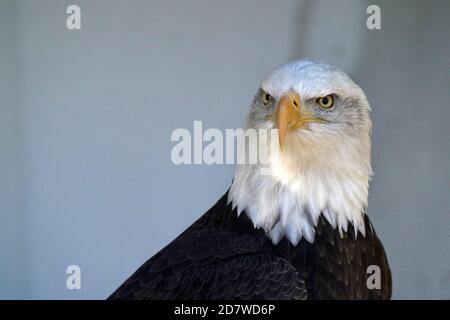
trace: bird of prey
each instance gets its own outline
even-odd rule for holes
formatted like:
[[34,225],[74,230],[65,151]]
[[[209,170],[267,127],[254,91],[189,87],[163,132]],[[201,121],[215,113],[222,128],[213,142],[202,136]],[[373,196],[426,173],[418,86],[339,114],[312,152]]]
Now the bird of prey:
[[371,151],[371,121],[369,117],[370,107],[364,92],[340,69],[322,62],[304,59],[275,68],[262,82],[253,100],[246,122],[246,128],[278,129],[277,149],[267,144],[269,174],[261,174],[260,164],[237,164],[230,189],[199,219],[174,240],[146,262],[108,298],[111,299],[389,299],[391,295],[391,275],[385,251],[366,213],[369,183],[372,173],[370,161]]

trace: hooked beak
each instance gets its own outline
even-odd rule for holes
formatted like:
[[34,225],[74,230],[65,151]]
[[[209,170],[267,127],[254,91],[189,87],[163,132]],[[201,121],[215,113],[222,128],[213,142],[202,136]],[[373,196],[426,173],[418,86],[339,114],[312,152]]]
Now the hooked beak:
[[300,96],[294,92],[290,92],[280,98],[274,114],[275,124],[278,129],[279,133],[279,139],[280,149],[282,150],[285,143],[286,134],[297,129],[305,127],[308,122],[325,122],[325,120],[317,117],[313,114],[305,112],[304,108],[302,106]]

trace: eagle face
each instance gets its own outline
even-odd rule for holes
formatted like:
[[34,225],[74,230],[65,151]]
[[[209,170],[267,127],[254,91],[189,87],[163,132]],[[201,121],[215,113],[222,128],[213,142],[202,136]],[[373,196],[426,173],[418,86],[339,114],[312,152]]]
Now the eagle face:
[[247,119],[246,128],[262,129],[278,129],[277,148],[271,148],[272,143],[262,144],[269,159],[270,175],[261,175],[258,166],[243,164],[236,167],[234,179],[230,192],[229,201],[238,208],[239,213],[245,211],[250,217],[256,227],[263,227],[276,244],[284,235],[296,244],[303,236],[310,242],[314,241],[314,228],[321,213],[334,226],[341,231],[347,231],[348,225],[352,224],[355,231],[364,234],[363,214],[367,203],[368,185],[372,172],[370,164],[370,142],[371,122],[369,117],[370,107],[364,92],[341,70],[331,65],[310,60],[298,60],[275,69],[263,80],[251,106]]
[[280,67],[272,71],[264,80],[253,101],[249,116],[249,127],[264,127],[268,123],[280,130],[280,146],[282,150],[285,142],[289,140],[294,143],[299,140],[305,143],[314,141],[318,143],[333,143],[340,139],[358,139],[363,144],[370,134],[371,124],[369,116],[370,106],[363,91],[342,71],[335,67],[310,60],[299,60]]

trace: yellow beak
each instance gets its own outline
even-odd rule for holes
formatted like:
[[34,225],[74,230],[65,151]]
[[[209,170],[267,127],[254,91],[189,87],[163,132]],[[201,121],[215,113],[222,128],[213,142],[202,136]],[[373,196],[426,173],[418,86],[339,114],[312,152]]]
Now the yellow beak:
[[312,114],[304,112],[306,111],[302,108],[300,96],[297,93],[291,92],[281,97],[276,108],[274,116],[276,126],[279,132],[279,139],[280,149],[282,150],[285,143],[286,135],[290,132],[300,128],[305,127],[306,123],[311,122],[325,122],[323,119],[319,118]]

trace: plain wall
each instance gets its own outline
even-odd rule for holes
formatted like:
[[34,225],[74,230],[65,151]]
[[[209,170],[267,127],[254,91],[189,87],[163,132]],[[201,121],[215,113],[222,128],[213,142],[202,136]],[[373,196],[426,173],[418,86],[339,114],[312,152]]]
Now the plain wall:
[[0,297],[17,298],[23,297],[26,279],[25,271],[26,247],[27,236],[25,232],[26,222],[25,218],[23,185],[22,166],[22,146],[21,139],[22,135],[19,128],[20,109],[19,104],[19,86],[17,56],[17,35],[15,27],[15,20],[17,16],[17,11],[12,1],[0,1]]
[[[393,273],[395,298],[450,298],[450,212],[448,201],[450,194],[450,107],[450,60],[450,3],[442,1],[375,1],[382,9],[382,29],[370,31],[365,26],[367,3],[350,1],[206,1],[112,1],[0,0],[0,119],[1,123],[0,204],[0,298],[23,298],[104,299],[139,266],[192,223],[226,191],[232,179],[233,165],[174,165],[170,159],[172,131],[177,128],[193,129],[193,120],[202,120],[205,128],[240,128],[261,79],[273,67],[300,57],[323,59],[344,69],[365,90],[373,109],[373,164],[375,175],[370,189],[369,213],[388,254]],[[82,11],[82,30],[70,31],[65,27],[66,9],[69,4],[79,4]],[[82,271],[82,290],[66,289],[66,266],[78,264]]]

